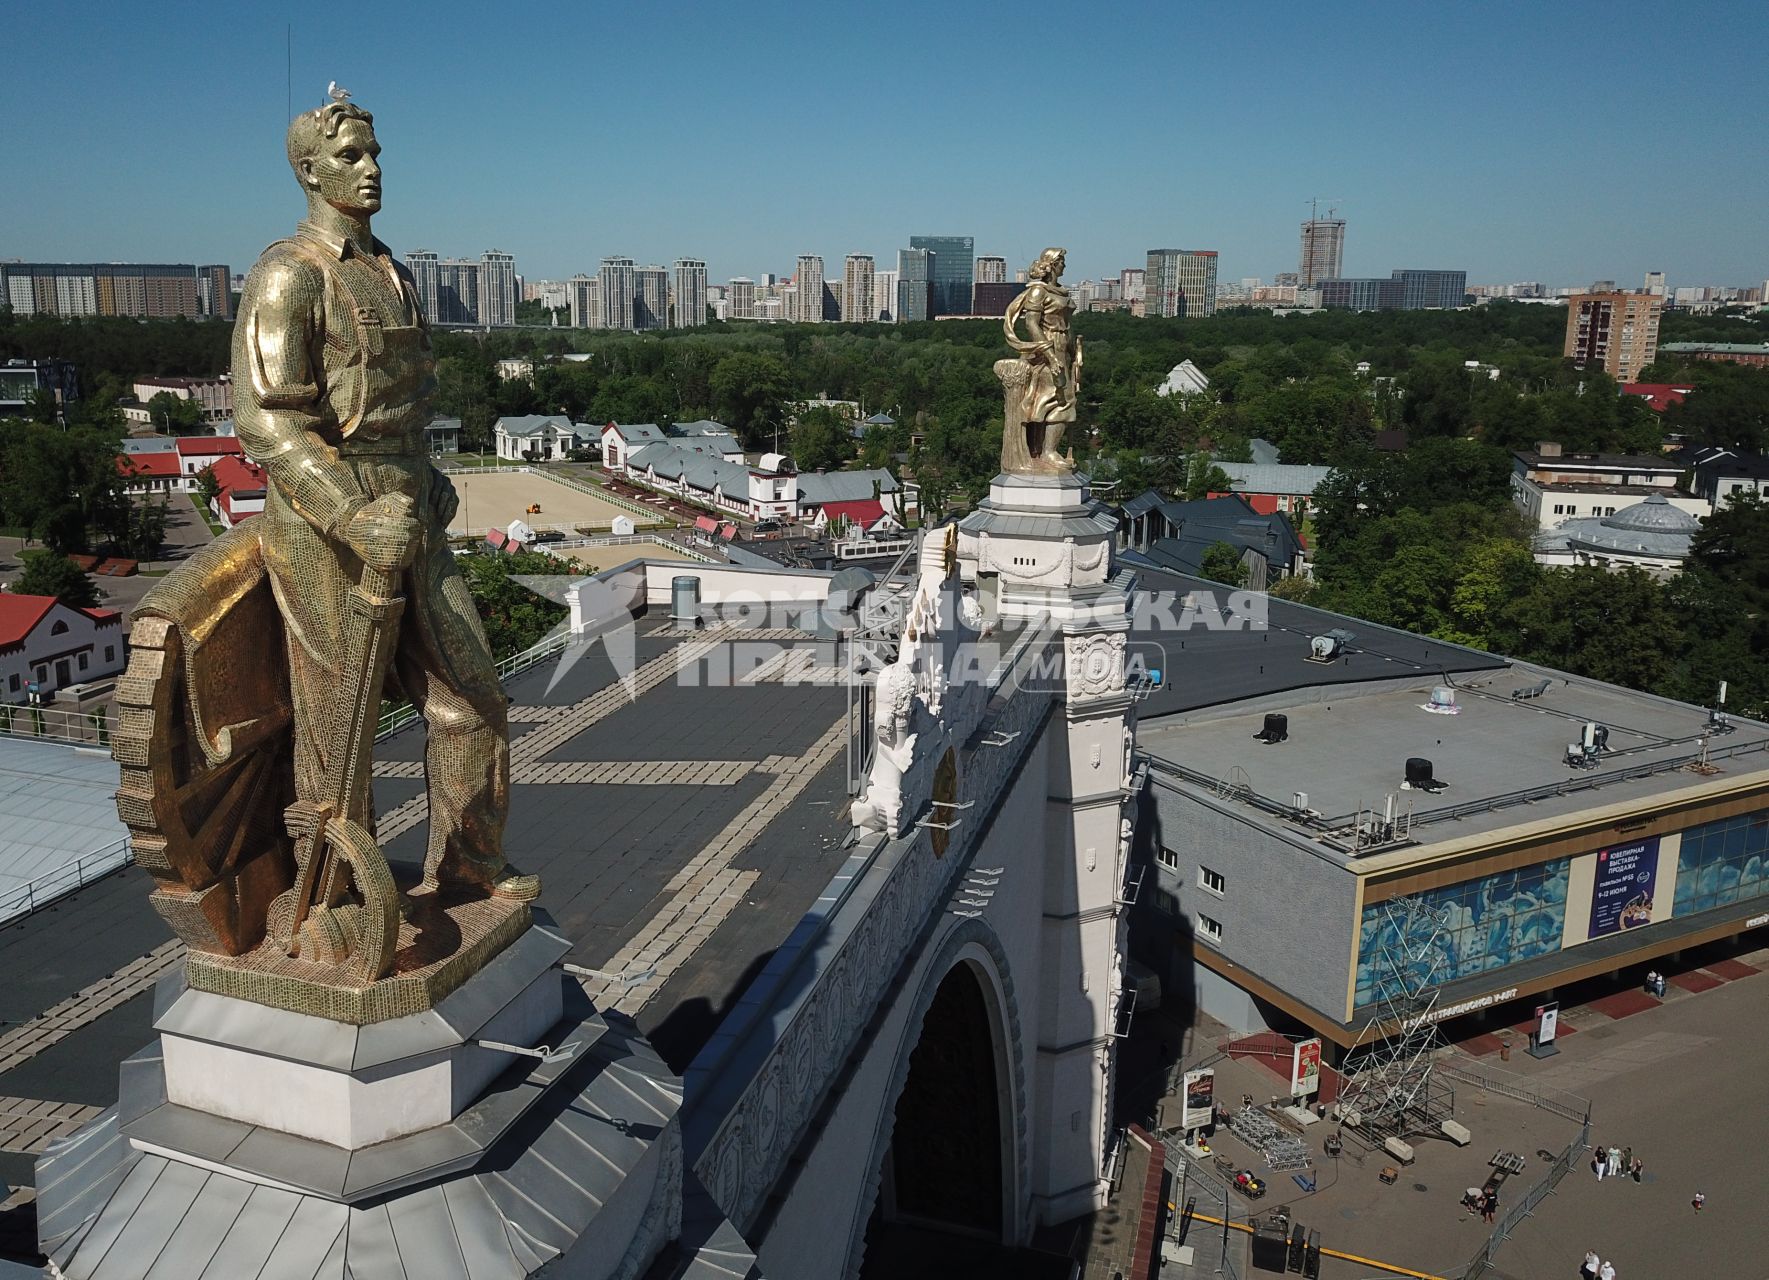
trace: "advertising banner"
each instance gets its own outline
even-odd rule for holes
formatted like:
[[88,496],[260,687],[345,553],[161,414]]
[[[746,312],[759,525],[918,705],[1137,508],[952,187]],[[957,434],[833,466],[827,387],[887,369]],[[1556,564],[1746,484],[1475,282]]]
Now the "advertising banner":
[[1295,1098],[1314,1094],[1318,1091],[1322,1050],[1322,1042],[1319,1037],[1295,1043],[1293,1050],[1290,1093]]
[[1182,1127],[1189,1130],[1206,1126],[1214,1121],[1214,1071],[1209,1069],[1186,1072],[1183,1079],[1184,1087],[1184,1105],[1182,1115]]
[[1557,1032],[1558,1003],[1554,1002],[1540,1007],[1536,1010],[1539,1020],[1536,1041],[1539,1046],[1544,1046],[1554,1042]]
[[1594,877],[1588,938],[1593,938],[1651,923],[1660,838],[1656,836],[1598,851]]

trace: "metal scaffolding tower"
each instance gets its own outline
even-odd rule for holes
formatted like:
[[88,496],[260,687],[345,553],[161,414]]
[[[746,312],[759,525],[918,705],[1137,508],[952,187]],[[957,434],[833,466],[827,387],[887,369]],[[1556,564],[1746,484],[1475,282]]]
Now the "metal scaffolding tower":
[[1453,1118],[1453,1088],[1435,1074],[1435,1051],[1440,1044],[1434,1012],[1439,997],[1438,980],[1447,952],[1440,942],[1447,923],[1448,908],[1428,906],[1418,898],[1402,897],[1384,904],[1381,923],[1375,941],[1387,976],[1376,983],[1381,1012],[1369,1022],[1347,1059],[1354,1071],[1336,1103],[1344,1125],[1359,1130],[1377,1146],[1388,1137],[1404,1140],[1414,1134],[1439,1132],[1443,1121]]

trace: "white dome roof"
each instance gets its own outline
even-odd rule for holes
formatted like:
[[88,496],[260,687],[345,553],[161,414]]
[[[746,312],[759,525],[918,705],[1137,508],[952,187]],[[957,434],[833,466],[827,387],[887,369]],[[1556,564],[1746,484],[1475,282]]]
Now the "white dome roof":
[[1700,528],[1700,521],[1696,516],[1673,505],[1663,495],[1653,494],[1641,502],[1619,510],[1614,515],[1603,518],[1601,522],[1605,528],[1631,532],[1654,533],[1692,534]]

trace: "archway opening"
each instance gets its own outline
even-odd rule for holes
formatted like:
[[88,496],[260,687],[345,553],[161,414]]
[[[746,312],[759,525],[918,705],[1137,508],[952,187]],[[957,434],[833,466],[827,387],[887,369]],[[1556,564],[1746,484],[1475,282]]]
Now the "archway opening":
[[967,963],[957,965],[942,981],[925,1016],[895,1110],[891,1144],[883,1159],[877,1200],[867,1228],[861,1280],[901,1280],[929,1275],[963,1274],[975,1280],[1060,1280],[1068,1274],[1066,1261],[1003,1245],[1006,1165],[1000,1056],[993,1032],[995,1017],[976,968]]
[[885,1160],[880,1197],[892,1220],[999,1239],[1001,1234],[1002,1170],[1000,1103],[995,1050],[990,1029],[991,1015],[975,971],[962,963],[945,976],[927,1012],[895,1114],[891,1145]]

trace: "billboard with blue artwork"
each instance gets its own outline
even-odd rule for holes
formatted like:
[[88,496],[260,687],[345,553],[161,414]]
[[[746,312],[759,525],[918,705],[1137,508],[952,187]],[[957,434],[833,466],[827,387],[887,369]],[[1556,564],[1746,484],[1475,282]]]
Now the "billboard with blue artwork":
[[1588,938],[1594,938],[1651,922],[1659,856],[1659,840],[1657,836],[1599,851],[1595,867]]

